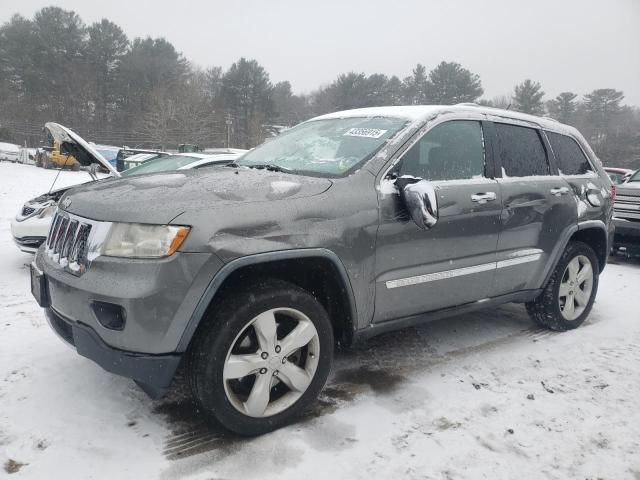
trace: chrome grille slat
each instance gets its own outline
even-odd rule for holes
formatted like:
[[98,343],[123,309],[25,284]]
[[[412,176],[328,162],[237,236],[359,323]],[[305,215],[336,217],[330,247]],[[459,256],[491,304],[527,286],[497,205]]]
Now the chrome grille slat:
[[68,217],[64,217],[61,222],[59,227],[54,245],[53,252],[55,254],[59,254],[63,241],[66,235],[67,228],[69,223]]
[[56,263],[57,263],[67,271],[75,275],[82,275],[86,269],[88,263],[89,241],[93,225],[95,222],[58,210],[55,215],[51,225],[49,236],[46,243],[46,254]]
[[50,231],[48,238],[47,245],[48,248],[52,248],[55,242],[55,241],[57,234],[59,225],[62,219],[62,217],[58,215],[56,215],[53,222],[52,223]]
[[614,205],[614,217],[623,220],[636,221],[640,220],[640,192],[636,195],[636,191],[626,191],[617,193]]
[[75,235],[76,235],[79,222],[76,220],[72,220],[74,221],[70,221],[63,242],[60,253],[60,258],[62,259],[68,257],[71,247],[75,241]]

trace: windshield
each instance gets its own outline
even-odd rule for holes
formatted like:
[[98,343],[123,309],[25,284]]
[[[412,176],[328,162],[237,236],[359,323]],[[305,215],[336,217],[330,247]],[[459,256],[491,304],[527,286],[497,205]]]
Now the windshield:
[[317,120],[304,123],[287,131],[274,139],[259,146],[242,157],[235,163],[245,166],[257,166],[268,165],[278,167],[300,173],[320,174],[326,176],[341,176],[349,173],[371,157],[392,137],[407,124],[405,119],[379,117],[373,118],[352,118]]
[[640,182],[640,170],[638,170],[629,178],[628,182]]
[[175,170],[201,159],[200,157],[189,156],[185,155],[175,155],[171,156],[167,156],[148,161],[140,165],[121,172],[121,176],[129,176]]

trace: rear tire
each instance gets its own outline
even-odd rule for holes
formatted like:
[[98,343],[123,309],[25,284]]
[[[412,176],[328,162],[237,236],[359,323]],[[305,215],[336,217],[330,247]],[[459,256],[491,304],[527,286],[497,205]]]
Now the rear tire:
[[543,292],[534,300],[526,304],[527,311],[532,319],[543,327],[556,331],[564,331],[576,328],[582,324],[591,311],[597,291],[600,267],[596,254],[590,246],[582,242],[573,241],[568,244]]
[[244,291],[230,294],[209,312],[191,347],[187,372],[194,397],[206,413],[214,417],[228,429],[242,435],[259,435],[287,425],[300,415],[318,396],[328,378],[333,358],[334,340],[331,322],[323,306],[308,292],[290,283],[275,279],[265,279],[247,286]]

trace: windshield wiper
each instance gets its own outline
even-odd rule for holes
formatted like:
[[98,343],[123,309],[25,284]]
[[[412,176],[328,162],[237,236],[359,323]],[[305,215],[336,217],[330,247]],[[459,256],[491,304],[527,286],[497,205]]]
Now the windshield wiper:
[[245,165],[250,168],[262,170],[263,169],[270,171],[286,173],[294,173],[295,171],[291,169],[274,164],[255,164],[251,165]]

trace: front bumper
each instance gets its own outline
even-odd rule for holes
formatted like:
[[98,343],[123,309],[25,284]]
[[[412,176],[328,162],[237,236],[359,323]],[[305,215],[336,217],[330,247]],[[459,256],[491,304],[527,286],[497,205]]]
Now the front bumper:
[[46,237],[24,237],[20,238],[16,237],[13,237],[14,242],[22,252],[26,253],[35,254],[40,246],[45,241]]
[[51,222],[51,217],[40,218],[36,217],[31,217],[20,221],[15,218],[11,220],[11,231],[14,241],[20,250],[27,253],[35,253],[39,247],[44,241],[48,233]]
[[52,329],[67,343],[74,347],[79,354],[93,361],[106,370],[112,373],[133,379],[151,398],[159,398],[169,386],[181,359],[181,354],[151,355],[119,350],[107,345],[93,329],[87,325],[67,319],[50,308],[45,308],[45,315]]
[[[44,273],[51,308],[60,316],[72,322],[86,325],[92,329],[104,343],[115,349],[149,355],[162,355],[176,352],[185,328],[206,288],[215,274],[222,267],[222,262],[212,253],[176,253],[168,258],[153,260],[130,259],[99,256],[88,265],[85,272],[78,276],[71,274],[46,253],[43,246],[39,249],[34,261],[38,270]],[[116,327],[110,320],[118,318],[122,320]],[[111,311],[118,315],[109,317]]]

